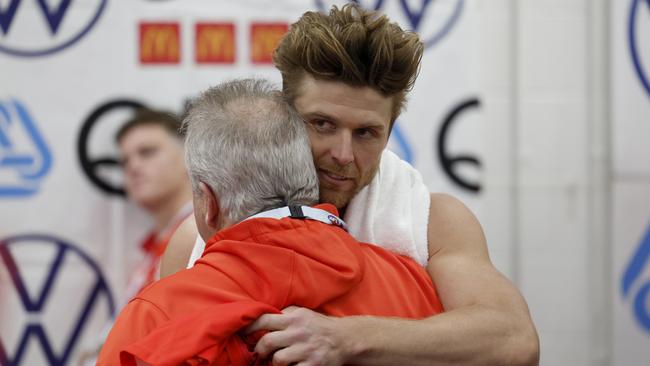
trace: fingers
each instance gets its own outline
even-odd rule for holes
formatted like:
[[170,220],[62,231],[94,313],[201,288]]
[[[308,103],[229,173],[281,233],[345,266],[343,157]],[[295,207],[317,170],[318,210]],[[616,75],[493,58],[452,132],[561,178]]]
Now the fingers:
[[275,331],[286,329],[294,320],[292,314],[300,316],[300,315],[312,311],[295,306],[290,306],[284,309],[283,309],[281,314],[266,314],[261,316],[244,330],[244,334],[249,334],[261,330]]
[[278,357],[284,358],[291,355],[291,360],[295,361],[292,357],[300,357],[305,352],[296,354],[299,349],[296,345],[301,344],[306,340],[305,329],[298,326],[302,317],[310,315],[311,311],[293,306],[283,309],[282,314],[267,314],[259,318],[247,331],[255,331],[259,329],[271,331],[264,335],[256,344],[255,351],[264,358],[268,357],[278,350],[285,348]]
[[286,366],[294,364],[303,365],[311,365],[305,360],[309,359],[309,354],[306,353],[304,348],[295,346],[282,349],[276,352],[273,356],[272,365],[277,366]]
[[264,358],[268,357],[279,349],[287,347],[293,344],[297,341],[296,332],[286,330],[292,324],[293,320],[291,313],[295,312],[298,308],[293,306],[284,309],[282,314],[266,314],[262,316],[244,330],[246,335],[261,330],[268,330],[269,332],[262,337],[257,343],[254,351]]
[[278,366],[290,365],[303,366],[325,365],[338,366],[343,365],[343,359],[338,341],[332,337],[333,319],[307,309],[292,306],[284,309],[281,314],[264,314],[246,329],[246,334],[260,330],[269,330],[270,332],[261,337],[255,346],[255,352],[264,359],[272,358],[272,364]]
[[270,332],[264,335],[257,343],[254,351],[264,358],[268,357],[272,354],[280,349],[290,346],[296,342],[296,333],[286,330],[284,331],[278,331]]
[[277,366],[326,366],[339,366],[343,365],[343,361],[335,355],[326,355],[323,349],[314,348],[314,345],[302,344],[294,345],[277,351],[273,356],[272,361],[272,365]]
[[293,306],[289,306],[283,309],[282,312],[284,314],[290,314],[300,309],[304,309],[302,308],[297,306],[291,305]]
[[254,322],[244,329],[244,334],[249,334],[255,332],[259,330],[264,330],[273,331],[286,329],[289,325],[290,321],[287,317],[282,314],[265,314],[260,317]]

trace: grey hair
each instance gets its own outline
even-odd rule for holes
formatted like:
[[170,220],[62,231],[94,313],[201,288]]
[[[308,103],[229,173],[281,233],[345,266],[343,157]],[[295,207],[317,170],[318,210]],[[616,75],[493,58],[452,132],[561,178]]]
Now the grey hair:
[[302,120],[295,110],[284,101],[280,93],[268,81],[259,79],[237,79],[208,89],[192,103],[183,122],[183,128],[186,132],[185,159],[193,191],[200,195],[199,182],[207,184],[219,197],[220,217],[234,224],[261,211],[293,204],[312,205],[318,202],[318,180],[312,157],[307,131]]

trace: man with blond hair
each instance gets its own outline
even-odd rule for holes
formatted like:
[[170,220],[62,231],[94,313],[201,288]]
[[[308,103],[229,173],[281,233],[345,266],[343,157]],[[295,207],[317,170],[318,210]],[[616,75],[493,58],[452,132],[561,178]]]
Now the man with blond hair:
[[[426,268],[435,285],[445,309],[443,314],[418,321],[367,316],[327,317],[306,309],[289,308],[282,314],[265,314],[250,329],[271,331],[258,342],[256,349],[262,356],[273,355],[274,365],[339,365],[343,364],[372,365],[449,365],[536,365],[539,361],[539,341],[525,301],[513,284],[495,269],[490,260],[483,231],[475,217],[460,201],[447,195],[427,192],[418,173],[385,149],[392,126],[404,107],[406,95],[415,82],[424,47],[415,33],[405,31],[382,15],[347,4],[341,9],[335,7],[327,14],[308,12],[292,25],[275,52],[274,63],[282,74],[284,96],[296,109],[307,125],[315,164],[320,182],[320,201],[335,204],[350,227],[350,232],[359,240],[373,243],[411,257]],[[171,273],[184,267],[192,251],[191,263],[202,251],[199,245],[173,244],[164,273]]]

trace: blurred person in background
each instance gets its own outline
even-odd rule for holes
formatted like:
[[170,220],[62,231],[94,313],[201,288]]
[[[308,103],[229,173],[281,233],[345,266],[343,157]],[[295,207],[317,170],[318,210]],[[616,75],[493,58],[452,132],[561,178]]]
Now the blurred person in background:
[[134,118],[126,122],[116,134],[116,141],[119,147],[125,186],[128,198],[151,215],[154,222],[153,228],[141,244],[141,249],[145,257],[130,278],[125,299],[131,299],[141,289],[158,278],[160,260],[174,231],[184,220],[192,215],[192,196],[190,182],[184,165],[183,138],[180,131],[180,121],[175,115],[166,112],[144,109],[137,112]]
[[[415,33],[406,31],[380,14],[349,4],[340,9],[333,7],[329,15],[308,11],[292,26],[275,51],[274,62],[282,75],[284,96],[296,109],[307,125],[320,184],[320,201],[335,204],[357,240],[374,243],[398,253],[410,256],[425,267],[433,280],[446,312],[440,315],[418,321],[376,317],[328,317],[306,309],[288,309],[282,314],[266,314],[250,328],[271,330],[257,344],[256,350],[263,357],[273,355],[274,365],[337,365],[346,364],[369,365],[450,365],[536,365],[539,361],[539,340],[525,301],[513,284],[494,267],[490,260],[483,231],[475,216],[458,200],[445,194],[429,193],[416,170],[385,149],[392,126],[405,104],[406,94],[416,80],[424,47]],[[200,242],[173,240],[160,273],[166,275],[191,265],[204,252]]]
[[[153,227],[140,244],[141,259],[133,271],[129,273],[126,289],[121,298],[125,301],[120,308],[142,289],[159,278],[160,260],[172,235],[183,221],[192,215],[192,196],[190,183],[184,164],[183,137],[180,131],[180,121],[173,113],[149,109],[141,109],[129,120],[124,123],[116,134],[116,140],[119,150],[124,179],[124,186],[128,199],[147,212],[153,220]],[[105,337],[112,326],[112,321],[95,340],[87,343],[80,359],[82,364],[93,364]],[[187,232],[189,236],[183,237],[185,231],[179,230],[175,235],[181,240],[194,240],[195,236],[192,232]]]

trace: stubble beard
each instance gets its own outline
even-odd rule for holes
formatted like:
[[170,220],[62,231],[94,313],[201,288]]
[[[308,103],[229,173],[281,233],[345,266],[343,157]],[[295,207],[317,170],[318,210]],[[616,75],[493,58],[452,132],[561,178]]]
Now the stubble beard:
[[[365,187],[371,182],[378,170],[380,164],[377,164],[374,168],[362,176],[355,179],[355,185],[353,190],[343,191],[330,187],[326,184],[322,183],[319,184],[320,194],[320,202],[333,204],[340,211],[344,210],[352,199]],[[328,170],[337,172],[337,170],[331,168]],[[343,171],[342,167],[338,172]]]

